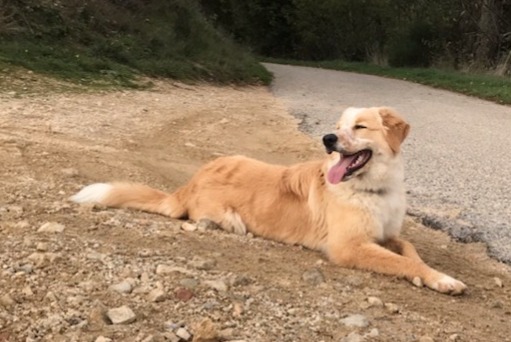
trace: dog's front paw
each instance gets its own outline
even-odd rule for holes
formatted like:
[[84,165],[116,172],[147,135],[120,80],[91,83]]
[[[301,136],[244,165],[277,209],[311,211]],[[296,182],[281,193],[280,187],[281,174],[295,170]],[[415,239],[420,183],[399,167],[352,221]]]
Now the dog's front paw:
[[426,285],[432,289],[445,294],[457,295],[461,294],[465,291],[467,287],[464,283],[449,276],[444,274],[440,274],[436,279],[430,282],[426,282]]

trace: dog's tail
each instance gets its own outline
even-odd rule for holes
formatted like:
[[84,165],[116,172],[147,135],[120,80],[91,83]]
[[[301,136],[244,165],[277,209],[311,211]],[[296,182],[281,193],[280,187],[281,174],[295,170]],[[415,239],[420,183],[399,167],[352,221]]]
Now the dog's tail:
[[70,197],[70,200],[77,203],[97,203],[108,207],[131,208],[149,212],[157,213],[175,218],[180,218],[186,216],[186,210],[178,200],[176,194],[169,194],[142,184],[130,183],[96,183],[86,186],[74,195]]

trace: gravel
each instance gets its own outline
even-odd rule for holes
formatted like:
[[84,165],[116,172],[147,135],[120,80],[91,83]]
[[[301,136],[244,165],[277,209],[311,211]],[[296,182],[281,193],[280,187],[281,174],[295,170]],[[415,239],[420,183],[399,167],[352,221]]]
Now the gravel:
[[511,195],[511,182],[507,181],[511,167],[511,160],[508,156],[508,148],[511,144],[509,129],[511,125],[511,108],[474,98],[399,80],[345,72],[285,65],[264,64],[276,76],[271,88],[274,94],[285,101],[294,115],[301,120],[300,127],[319,140],[321,136],[331,131],[342,110],[348,106],[363,107],[387,105],[396,108],[411,124],[411,133],[404,145],[404,153],[406,164],[406,181],[411,212],[421,218],[426,225],[449,232],[454,238],[465,242],[486,241],[491,255],[504,262],[511,263]]

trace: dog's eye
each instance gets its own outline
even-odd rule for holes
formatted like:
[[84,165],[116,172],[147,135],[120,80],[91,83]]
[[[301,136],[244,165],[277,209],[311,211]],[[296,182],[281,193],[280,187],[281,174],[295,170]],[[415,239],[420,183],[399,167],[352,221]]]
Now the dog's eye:
[[357,130],[362,129],[366,129],[367,127],[363,125],[358,124],[354,126],[354,129]]

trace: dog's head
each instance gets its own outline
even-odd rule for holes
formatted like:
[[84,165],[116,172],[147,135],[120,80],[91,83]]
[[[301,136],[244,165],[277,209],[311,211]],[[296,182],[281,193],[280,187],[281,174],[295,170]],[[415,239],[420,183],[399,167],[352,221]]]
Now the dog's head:
[[336,127],[335,133],[323,136],[323,142],[329,155],[334,151],[327,173],[327,179],[332,184],[336,184],[369,172],[373,163],[386,163],[396,158],[400,152],[400,147],[409,132],[409,126],[394,110],[385,107],[357,108],[350,107],[344,111]]

